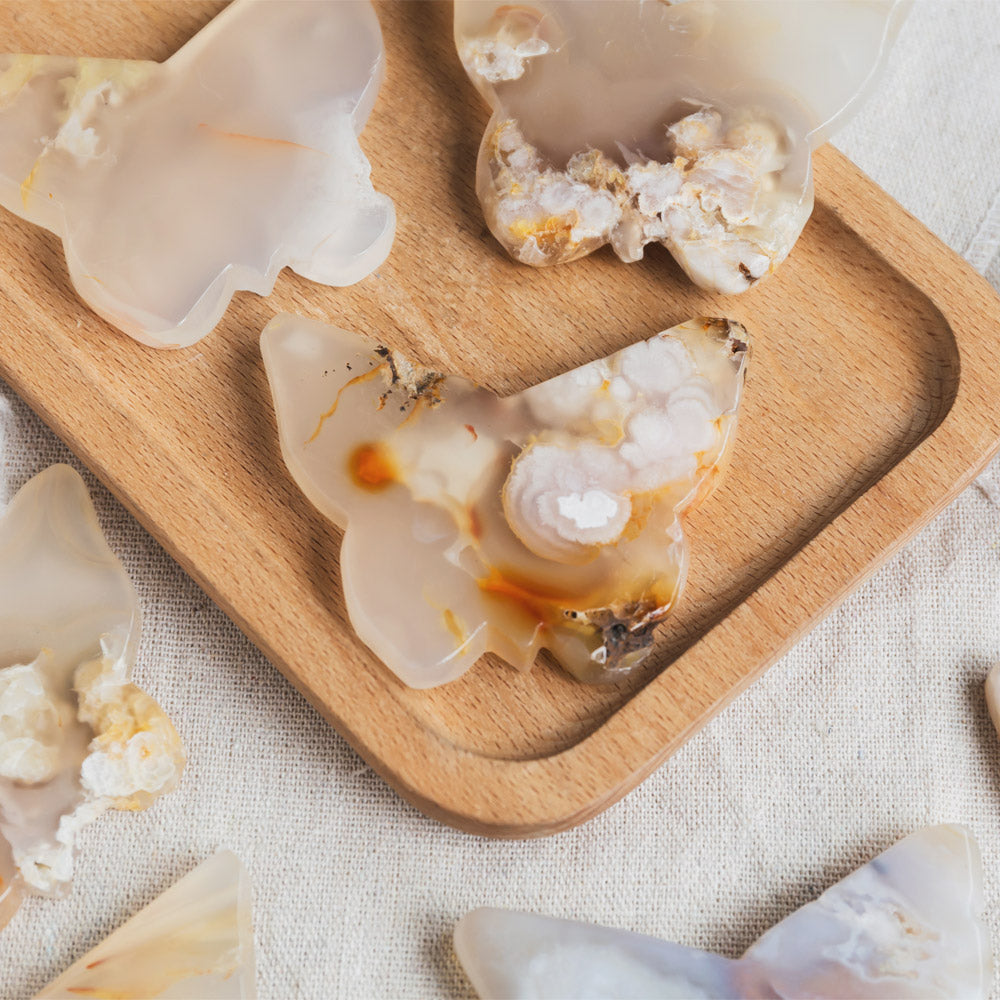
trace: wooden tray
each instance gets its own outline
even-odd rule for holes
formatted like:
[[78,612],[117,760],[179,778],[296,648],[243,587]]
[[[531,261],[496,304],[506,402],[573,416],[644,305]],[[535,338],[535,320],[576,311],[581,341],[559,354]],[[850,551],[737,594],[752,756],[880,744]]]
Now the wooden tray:
[[[380,271],[349,290],[328,289],[285,272],[271,298],[239,294],[221,326],[198,346],[178,353],[150,351],[113,330],[79,303],[70,288],[59,241],[5,213],[0,221],[0,372],[377,771],[407,799],[431,815],[469,831],[509,837],[552,833],[594,816],[637,784],[958,493],[996,450],[1000,436],[999,301],[987,284],[838,153],[827,147],[816,158],[818,206],[793,254],[776,275],[741,298],[716,298],[690,287],[665,252],[652,246],[641,263],[622,265],[607,251],[554,270],[512,265],[485,230],[472,187],[475,156],[487,115],[452,51],[450,5],[388,2],[379,7],[389,59],[387,81],[363,140],[377,187],[395,199],[400,219],[395,248]],[[306,502],[284,469],[257,344],[262,326],[286,309],[368,333],[434,367],[473,376],[499,392],[516,391],[700,313],[731,315],[751,329],[755,349],[734,460],[723,486],[690,520],[692,563],[689,586],[646,671],[621,687],[586,687],[571,681],[544,658],[526,676],[489,657],[458,682],[426,693],[404,688],[354,637],[345,616],[338,567],[339,533]],[[164,59],[218,11],[220,3],[109,4],[6,2],[0,6],[0,36],[11,51]]]

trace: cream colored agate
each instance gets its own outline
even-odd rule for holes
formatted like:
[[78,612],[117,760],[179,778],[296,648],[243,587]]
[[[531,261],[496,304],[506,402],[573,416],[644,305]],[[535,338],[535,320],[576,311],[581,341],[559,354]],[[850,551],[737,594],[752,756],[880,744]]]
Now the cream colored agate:
[[567,670],[584,680],[613,680],[626,674],[649,653],[655,627],[675,605],[686,575],[687,548],[680,517],[714,485],[732,444],[747,355],[746,333],[727,320],[693,320],[505,399],[460,377],[428,371],[352,333],[286,314],[271,321],[260,342],[275,405],[283,458],[309,500],[346,531],[340,553],[345,599],[353,627],[379,658],[409,686],[428,687],[455,679],[490,649],[520,669],[530,668],[540,648],[547,647]]
[[254,1000],[256,991],[250,888],[245,870],[236,855],[222,850],[185,876],[74,964],[38,994],[36,1000],[68,1000],[81,997],[124,998],[172,998],[176,1000]]
[[455,929],[455,951],[480,996],[494,1000],[544,997],[548,1000],[603,1000],[633,998],[781,998],[918,1000],[987,997],[992,977],[992,954],[988,931],[979,915],[983,907],[982,868],[977,845],[966,827],[947,825],[926,828],[906,838],[767,931],[739,961],[625,931],[505,910],[481,909],[464,916]]
[[57,896],[71,881],[75,839],[80,830],[107,809],[140,810],[177,785],[185,760],[177,732],[157,703],[128,680],[138,641],[139,617],[137,599],[128,577],[102,536],[85,487],[78,474],[66,466],[53,466],[24,485],[0,520],[0,879],[0,927],[25,892]]
[[800,4],[773,0],[691,0],[682,4],[637,0],[539,0],[530,4],[503,4],[489,0],[455,0],[455,39],[465,70],[494,110],[479,153],[477,190],[489,228],[515,259],[534,266],[571,261],[609,243],[622,261],[640,260],[647,242],[663,243],[695,283],[714,292],[739,293],[772,271],[787,256],[809,216],[814,201],[809,154],[841,124],[870,85],[908,6],[905,0],[812,0]]
[[84,302],[111,323],[152,347],[183,347],[198,341],[219,322],[236,290],[269,294],[280,270],[287,265],[306,278],[332,285],[354,284],[373,271],[388,255],[395,229],[394,205],[371,187],[369,167],[357,140],[374,103],[385,67],[379,24],[368,0],[237,0],[164,64],[55,56],[0,55],[0,205],[62,237],[71,281]]
[[990,669],[985,684],[985,694],[989,715],[996,731],[1000,736],[1000,662]]

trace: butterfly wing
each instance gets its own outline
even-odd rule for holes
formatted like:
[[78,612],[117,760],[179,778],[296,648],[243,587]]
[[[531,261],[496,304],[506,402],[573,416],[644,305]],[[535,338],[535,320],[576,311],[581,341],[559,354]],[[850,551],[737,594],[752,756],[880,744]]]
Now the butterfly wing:
[[135,338],[155,346],[187,346],[204,336],[221,318],[234,292],[242,288],[267,295],[284,265],[326,284],[347,284],[361,279],[386,258],[396,224],[392,202],[372,189],[368,166],[357,141],[382,76],[383,52],[377,20],[368,2],[238,0],[164,64],[10,56],[0,81],[0,136],[10,137],[0,157],[0,193],[4,206],[62,236],[73,286],[94,310]]

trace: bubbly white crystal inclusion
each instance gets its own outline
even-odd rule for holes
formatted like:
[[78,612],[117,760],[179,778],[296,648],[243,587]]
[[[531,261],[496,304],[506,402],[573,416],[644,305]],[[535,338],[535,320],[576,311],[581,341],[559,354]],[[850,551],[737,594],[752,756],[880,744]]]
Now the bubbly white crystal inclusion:
[[249,880],[241,863],[233,853],[222,850],[189,873],[74,964],[38,994],[36,1000],[80,997],[125,998],[168,997],[177,1000],[252,1000],[256,995],[255,968]]
[[772,271],[789,252],[812,211],[813,196],[809,151],[824,140],[868,87],[907,6],[890,0],[813,0],[795,4],[778,0],[693,0],[677,4],[644,0],[540,0],[531,4],[502,4],[489,0],[455,0],[456,45],[466,71],[494,110],[478,156],[477,190],[490,230],[516,260],[535,266],[570,261],[609,243],[623,261],[638,260],[647,242],[663,243],[695,283],[716,292],[739,293]]
[[609,1000],[613,998],[714,998],[718,1000],[777,998],[920,1000],[987,997],[992,980],[992,954],[988,930],[982,921],[983,877],[979,850],[970,832],[962,826],[944,825],[924,829],[904,839],[769,930],[738,961],[630,932],[530,914],[492,909],[475,910],[460,921],[455,932],[455,949],[477,992],[484,998],[570,1000]]
[[72,876],[74,841],[80,829],[108,809],[140,810],[176,786],[185,761],[178,734],[158,704],[128,680],[138,638],[138,604],[132,585],[102,536],[82,479],[68,466],[53,466],[24,485],[0,520],[0,879],[0,926],[10,917],[24,891],[56,896],[66,889]]
[[408,685],[425,688],[455,679],[490,649],[521,669],[529,669],[542,646],[581,680],[611,680],[621,677],[648,655],[655,627],[675,605],[687,570],[687,548],[680,517],[712,488],[731,448],[747,353],[746,333],[737,323],[703,318],[686,323],[505,399],[456,376],[430,372],[357,335],[287,314],[272,321],[262,335],[262,350],[274,399],[283,455],[296,481],[316,506],[346,530],[340,555],[347,608],[357,634]]
[[71,280],[80,297],[106,320],[143,342],[156,347],[182,347],[196,342],[218,323],[237,289],[268,294],[285,265],[311,280],[333,285],[353,284],[372,272],[387,257],[396,227],[392,201],[374,191],[358,137],[374,104],[385,66],[379,24],[368,0],[237,0],[165,63],[25,55],[0,55],[0,205],[62,237]]

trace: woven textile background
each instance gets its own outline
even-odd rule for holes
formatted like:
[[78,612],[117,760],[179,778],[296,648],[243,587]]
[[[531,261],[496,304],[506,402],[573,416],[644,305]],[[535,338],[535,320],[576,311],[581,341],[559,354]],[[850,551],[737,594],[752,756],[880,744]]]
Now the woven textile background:
[[[985,855],[987,919],[1000,946],[1000,744],[990,726],[980,691],[989,664],[1000,659],[1000,464],[996,464],[883,570],[630,796],[584,827],[544,840],[519,843],[482,840],[441,827],[406,805],[371,772],[96,481],[86,473],[106,534],[141,593],[145,630],[135,679],[165,707],[184,739],[190,763],[181,787],[143,814],[107,814],[83,836],[73,892],[62,902],[30,898],[0,937],[0,998],[27,997],[220,845],[238,852],[253,878],[259,989],[263,998],[467,997],[471,990],[451,954],[450,931],[462,912],[489,903],[624,927],[736,956],[762,931],[906,833],[926,824],[953,820],[972,827]],[[1000,3],[922,1],[911,12],[878,93],[836,141],[897,200],[1000,286]],[[0,383],[0,502],[53,461],[80,465],[8,389]]]

